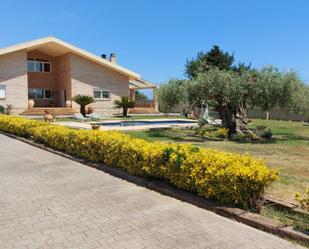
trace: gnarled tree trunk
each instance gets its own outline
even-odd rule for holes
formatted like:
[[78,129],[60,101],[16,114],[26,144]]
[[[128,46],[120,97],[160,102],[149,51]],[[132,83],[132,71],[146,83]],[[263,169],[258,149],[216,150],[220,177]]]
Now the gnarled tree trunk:
[[246,105],[245,100],[241,100],[238,107],[237,108],[235,115],[236,125],[236,131],[237,133],[241,133],[248,132],[247,126],[248,122],[247,117],[247,109]]
[[228,134],[230,138],[235,134],[240,133],[244,133],[248,131],[247,126],[247,109],[245,104],[245,100],[241,101],[236,109],[232,107],[227,99],[222,99],[219,103],[218,111],[220,116],[220,118],[222,121],[222,125],[223,127],[228,129],[229,133]]

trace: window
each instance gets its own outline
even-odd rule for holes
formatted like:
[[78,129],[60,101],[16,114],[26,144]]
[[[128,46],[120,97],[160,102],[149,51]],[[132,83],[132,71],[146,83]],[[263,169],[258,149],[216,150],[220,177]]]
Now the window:
[[0,99],[5,99],[6,97],[6,85],[0,85]]
[[28,72],[51,72],[51,62],[45,61],[47,60],[33,58],[29,58],[27,61]]
[[52,99],[52,90],[48,89],[39,89],[29,88],[28,91],[28,98],[31,99]]
[[44,92],[44,98],[47,99],[51,99],[52,97],[52,91],[51,90],[47,90],[47,88]]
[[93,94],[95,99],[108,100],[110,99],[110,92],[108,90],[100,89],[94,89]]

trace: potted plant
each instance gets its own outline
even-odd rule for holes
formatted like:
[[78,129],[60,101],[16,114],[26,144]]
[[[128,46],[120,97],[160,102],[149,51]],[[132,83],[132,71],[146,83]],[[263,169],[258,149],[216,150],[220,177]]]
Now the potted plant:
[[66,104],[66,108],[71,108],[72,106],[72,101],[71,100],[67,100],[65,104]]
[[90,123],[93,130],[99,130],[100,126],[96,123]]
[[29,99],[28,102],[28,107],[31,109],[34,107],[35,103],[33,99]]
[[51,121],[55,118],[53,116],[49,111],[45,110],[44,113],[45,113],[44,116],[44,121],[47,122],[53,122]]

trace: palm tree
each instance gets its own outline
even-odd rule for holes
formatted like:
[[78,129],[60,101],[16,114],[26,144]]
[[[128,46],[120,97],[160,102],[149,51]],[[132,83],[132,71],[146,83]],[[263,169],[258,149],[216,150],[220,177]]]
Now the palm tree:
[[93,97],[86,95],[77,95],[73,97],[73,101],[80,105],[80,112],[85,118],[86,114],[85,107],[90,104],[96,101],[95,100]]
[[130,99],[128,96],[121,96],[119,100],[115,100],[114,102],[115,106],[115,108],[120,109],[122,108],[123,110],[123,116],[126,117],[128,112],[129,107],[130,108],[134,108],[135,104],[135,101]]

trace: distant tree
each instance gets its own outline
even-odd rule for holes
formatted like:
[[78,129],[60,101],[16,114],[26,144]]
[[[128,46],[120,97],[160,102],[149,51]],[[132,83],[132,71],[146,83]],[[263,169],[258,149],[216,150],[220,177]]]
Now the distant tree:
[[135,100],[148,100],[148,98],[143,92],[136,90],[135,95]]
[[93,97],[86,95],[77,95],[73,97],[73,101],[80,105],[80,112],[85,118],[86,114],[85,107],[90,104],[96,101],[95,100]]
[[120,109],[124,110],[123,111],[123,117],[127,117],[129,107],[130,108],[134,108],[135,104],[135,101],[130,99],[128,96],[121,96],[120,99],[118,99],[114,101],[115,107],[115,108]]
[[197,57],[190,60],[187,60],[185,66],[185,75],[189,78],[191,79],[197,77],[200,73],[204,73],[208,71],[210,69],[214,67],[215,67],[221,70],[230,70],[234,61],[234,55],[231,55],[227,52],[222,51],[217,45],[214,45],[212,49],[206,53],[202,52],[197,53]]
[[240,62],[239,64],[238,62],[238,65],[231,66],[231,70],[232,70],[239,73],[243,73],[249,71],[253,71],[255,70],[251,68],[251,63],[247,65],[244,63]]
[[185,80],[182,80],[172,79],[170,80],[164,84],[160,85],[158,89],[158,99],[160,112],[161,111],[165,113],[170,112],[173,107],[177,106],[186,101],[185,95],[185,91],[184,86]]

